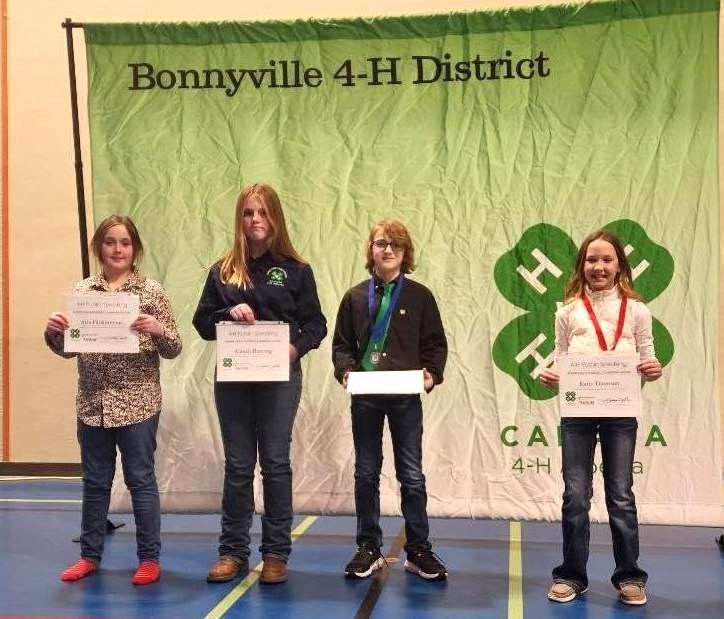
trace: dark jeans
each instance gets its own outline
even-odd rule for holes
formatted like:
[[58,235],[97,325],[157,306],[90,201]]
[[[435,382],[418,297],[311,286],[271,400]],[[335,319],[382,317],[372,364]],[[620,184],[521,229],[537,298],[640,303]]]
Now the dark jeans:
[[292,473],[290,463],[290,448],[293,424],[301,395],[302,375],[299,362],[290,366],[290,382],[249,383],[233,382],[215,383],[215,397],[225,454],[225,470],[219,555],[233,557],[243,562],[247,560],[249,554],[250,536],[249,532],[255,507],[253,484],[258,449],[263,484],[264,512],[262,519],[262,542],[260,549],[263,557],[275,557],[286,560],[291,550],[291,526],[293,518],[292,493]]
[[561,424],[564,489],[562,512],[563,564],[553,569],[553,578],[570,582],[580,590],[589,586],[586,568],[589,552],[590,529],[589,512],[592,494],[593,460],[597,434],[600,438],[606,504],[612,536],[614,557],[616,566],[611,580],[616,589],[624,582],[646,583],[647,574],[638,567],[639,543],[637,512],[632,488],[633,482],[632,468],[638,424],[636,418],[563,418]]
[[357,517],[357,545],[365,544],[380,548],[382,544],[382,531],[379,525],[380,507],[379,482],[383,459],[382,438],[385,416],[387,416],[392,439],[396,476],[401,486],[401,508],[405,520],[406,538],[405,551],[411,551],[430,548],[428,519],[426,510],[427,498],[425,479],[422,469],[422,410],[420,396],[353,396],[351,405],[353,434],[355,453],[355,498]]
[[139,561],[158,561],[161,546],[160,533],[160,502],[154,467],[154,454],[156,447],[156,436],[159,420],[159,413],[142,422],[115,428],[105,428],[87,425],[78,420],[77,431],[80,446],[83,477],[82,528],[80,540],[82,557],[99,562],[103,552],[111,488],[115,472],[116,458],[116,445],[120,452],[125,484],[130,492],[136,528],[137,554]]

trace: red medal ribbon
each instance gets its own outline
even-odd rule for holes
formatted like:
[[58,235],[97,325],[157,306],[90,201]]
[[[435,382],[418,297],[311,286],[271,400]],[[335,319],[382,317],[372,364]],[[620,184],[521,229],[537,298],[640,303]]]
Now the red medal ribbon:
[[[583,291],[582,296],[583,302],[598,338],[599,346],[602,351],[609,351],[608,347],[599,322],[588,297]],[[627,296],[623,295],[621,300],[617,325],[613,345],[610,350],[615,350],[622,334],[627,306]]]

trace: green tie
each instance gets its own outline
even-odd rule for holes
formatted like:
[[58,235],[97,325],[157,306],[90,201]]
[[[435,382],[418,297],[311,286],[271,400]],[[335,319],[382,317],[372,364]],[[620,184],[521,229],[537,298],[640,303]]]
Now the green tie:
[[[386,329],[382,341],[375,342],[370,338],[361,363],[362,368],[367,371],[376,370],[380,360],[380,355],[386,340],[388,327]],[[383,283],[383,293],[376,317],[376,321],[386,314],[386,312],[390,305],[394,283]]]

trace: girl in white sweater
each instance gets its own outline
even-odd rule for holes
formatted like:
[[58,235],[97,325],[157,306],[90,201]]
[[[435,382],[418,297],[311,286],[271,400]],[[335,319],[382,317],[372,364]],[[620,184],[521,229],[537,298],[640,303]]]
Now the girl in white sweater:
[[[616,567],[611,579],[623,604],[645,605],[647,573],[638,566],[639,544],[637,514],[634,495],[632,470],[637,428],[636,417],[586,418],[566,417],[561,420],[561,430],[564,489],[562,511],[563,563],[555,568],[548,598],[557,602],[569,602],[588,589],[586,566],[589,552],[590,525],[589,513],[592,494],[593,460],[597,437],[600,441],[606,503],[612,535]],[[653,381],[662,375],[661,365],[654,355],[651,314],[633,288],[631,270],[621,243],[615,235],[600,229],[586,238],[578,252],[575,270],[567,284],[564,305],[556,312],[555,335],[555,355],[569,352],[590,353],[609,350],[638,352],[641,358],[637,368],[644,380]],[[554,367],[543,371],[540,378],[543,383],[553,387],[558,385],[559,376]]]

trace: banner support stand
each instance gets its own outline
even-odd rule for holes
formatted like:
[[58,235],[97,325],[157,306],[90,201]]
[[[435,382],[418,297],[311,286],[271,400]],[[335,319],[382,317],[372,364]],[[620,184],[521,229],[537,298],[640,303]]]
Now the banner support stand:
[[90,273],[87,230],[83,170],[80,137],[74,52],[73,33],[73,28],[82,28],[84,24],[73,22],[69,17],[60,26],[66,30],[69,75],[74,151],[74,158],[78,214],[82,270],[83,278],[89,277]]

